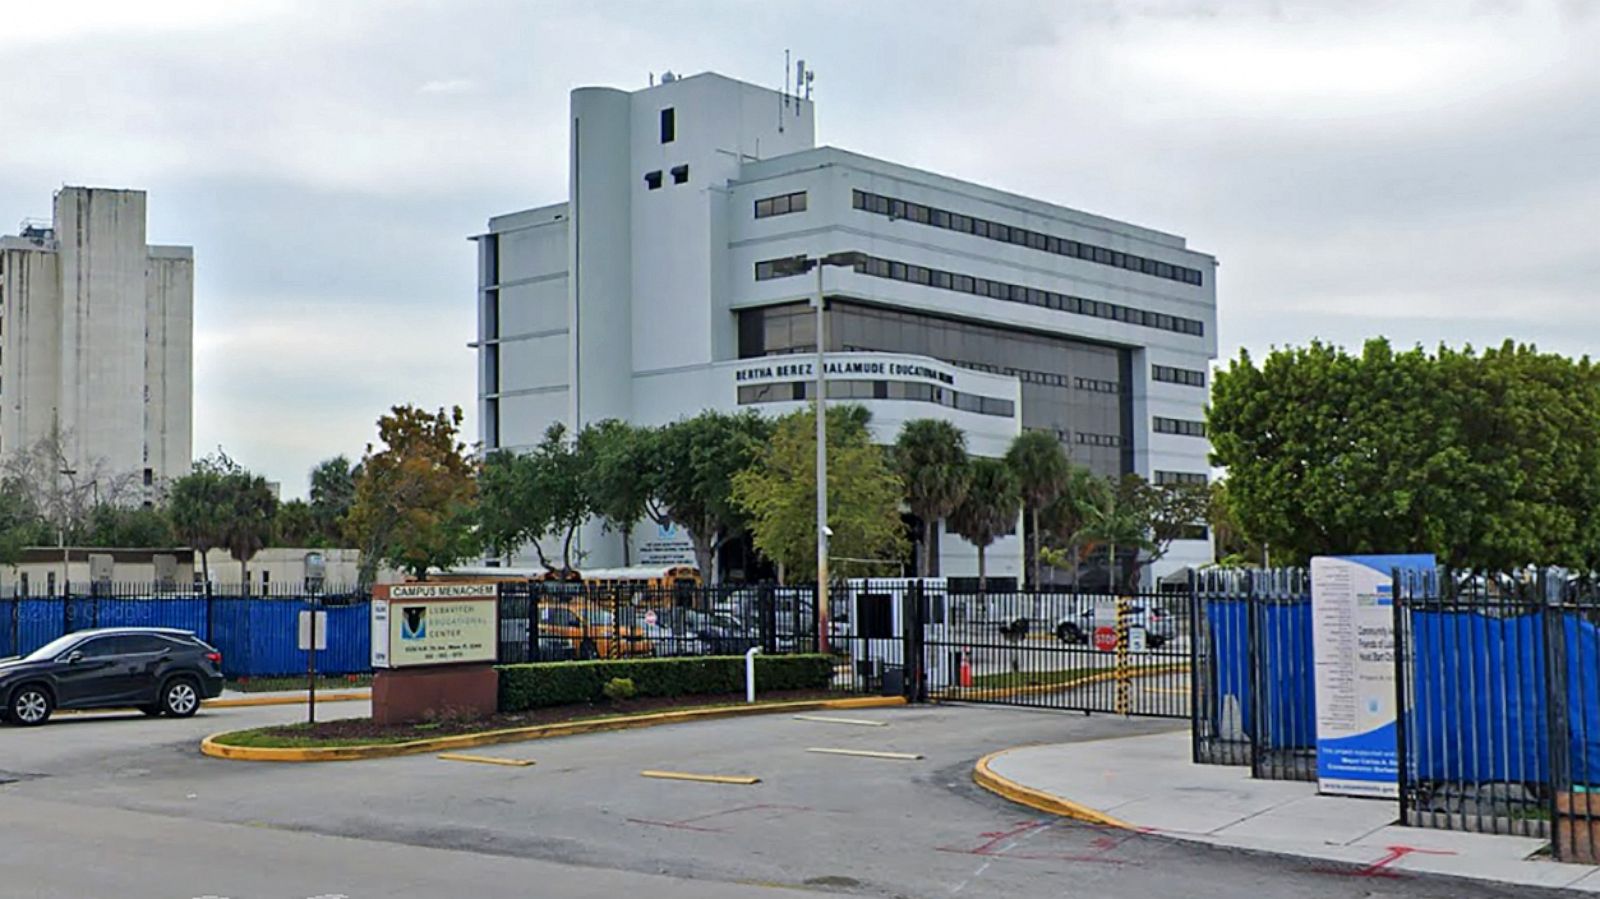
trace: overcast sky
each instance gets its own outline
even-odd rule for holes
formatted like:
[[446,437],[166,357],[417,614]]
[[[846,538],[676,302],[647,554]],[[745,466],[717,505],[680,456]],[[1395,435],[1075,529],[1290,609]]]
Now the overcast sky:
[[1222,357],[1320,338],[1350,345],[1380,334],[1402,343],[1494,344],[1510,336],[1578,356],[1600,345],[1600,1],[1284,2],[1155,0],[696,2],[469,0],[0,0],[0,233],[50,212],[51,192],[65,183],[148,189],[151,242],[194,245],[197,262],[195,452],[226,451],[302,496],[309,467],[336,452],[359,456],[381,411],[398,402],[465,407],[473,439],[474,252],[467,240],[492,215],[565,198],[567,92],[580,84],[643,88],[649,73],[708,71],[779,87],[785,47],[815,67],[818,141],[1180,234],[1218,259]]

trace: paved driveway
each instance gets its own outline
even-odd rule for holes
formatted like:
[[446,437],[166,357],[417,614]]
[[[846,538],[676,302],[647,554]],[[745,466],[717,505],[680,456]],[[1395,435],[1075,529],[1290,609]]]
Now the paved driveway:
[[[1372,881],[1276,859],[1235,854],[1102,830],[1033,814],[976,789],[970,782],[971,763],[984,752],[1030,742],[1082,740],[1172,728],[1173,724],[1012,709],[947,706],[833,713],[889,725],[864,728],[771,715],[494,747],[477,753],[538,761],[525,769],[446,761],[429,756],[318,765],[252,764],[200,758],[189,738],[214,729],[296,718],[296,710],[218,710],[197,721],[95,720],[32,731],[0,730],[0,754],[6,768],[35,775],[0,788],[0,829],[26,837],[0,842],[0,866],[9,885],[49,882],[59,889],[21,895],[103,895],[92,858],[117,865],[128,896],[306,899],[312,897],[599,895],[771,896],[775,887],[887,897],[1096,895],[1109,897],[1368,896],[1486,897],[1512,894],[1429,879]],[[717,785],[641,778],[642,768],[760,776],[756,786]],[[924,754],[913,762],[809,753],[809,746]]]

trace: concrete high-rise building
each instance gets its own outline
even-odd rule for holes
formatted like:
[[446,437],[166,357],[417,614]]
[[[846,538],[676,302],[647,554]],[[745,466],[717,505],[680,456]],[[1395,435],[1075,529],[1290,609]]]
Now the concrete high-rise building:
[[[1075,461],[1106,477],[1135,472],[1159,484],[1205,482],[1209,471],[1204,415],[1210,364],[1216,354],[1216,260],[1176,235],[815,143],[812,101],[707,72],[634,91],[588,86],[571,93],[569,195],[566,201],[493,217],[478,242],[479,436],[485,448],[530,448],[553,421],[574,431],[607,417],[655,426],[711,408],[780,414],[804,408],[814,391],[816,277],[785,263],[797,256],[858,253],[853,268],[825,268],[828,397],[868,407],[876,440],[890,442],[907,419],[946,418],[965,430],[972,453],[996,457],[1025,429],[1055,434]],[[637,559],[665,562],[691,560],[684,538],[645,522],[637,530]],[[1155,575],[1211,560],[1210,536],[1199,526],[1155,566]],[[945,575],[975,574],[976,548],[945,532],[936,551]],[[1024,569],[1021,540],[1009,535],[988,550],[989,574],[1018,577]],[[620,563],[620,539],[592,527],[582,535],[588,565]]]
[[24,224],[19,235],[0,237],[0,457],[25,450],[56,432],[61,435],[66,465],[85,476],[94,473],[144,486],[147,499],[165,482],[188,472],[192,460],[193,256],[191,247],[147,245],[145,192],[67,186],[56,193],[51,224]]

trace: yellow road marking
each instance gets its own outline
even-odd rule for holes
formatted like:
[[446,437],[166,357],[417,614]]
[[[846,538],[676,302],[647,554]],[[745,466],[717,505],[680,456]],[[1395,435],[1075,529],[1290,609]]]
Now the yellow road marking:
[[436,757],[442,760],[477,763],[516,767],[527,767],[535,764],[534,760],[505,758],[456,753],[441,753]]
[[808,748],[806,752],[863,757],[902,760],[923,760],[923,754],[829,748]]
[[654,770],[645,770],[640,772],[641,776],[649,778],[680,780],[710,783],[742,785],[752,785],[760,782],[760,778],[751,776],[712,775]]
[[813,715],[796,715],[794,720],[862,726],[870,726],[881,727],[888,726],[887,722],[867,720]]

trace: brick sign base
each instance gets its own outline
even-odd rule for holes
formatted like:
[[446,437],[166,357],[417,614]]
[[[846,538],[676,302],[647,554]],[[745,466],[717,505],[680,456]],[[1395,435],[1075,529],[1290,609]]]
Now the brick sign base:
[[379,725],[401,724],[444,719],[473,719],[494,714],[498,709],[498,675],[493,666],[485,664],[390,670],[375,672],[372,689],[372,720]]

